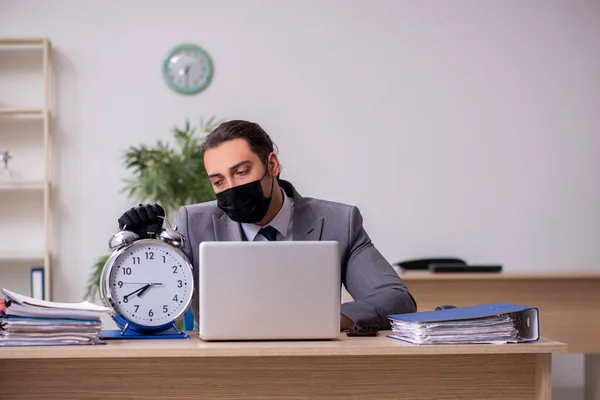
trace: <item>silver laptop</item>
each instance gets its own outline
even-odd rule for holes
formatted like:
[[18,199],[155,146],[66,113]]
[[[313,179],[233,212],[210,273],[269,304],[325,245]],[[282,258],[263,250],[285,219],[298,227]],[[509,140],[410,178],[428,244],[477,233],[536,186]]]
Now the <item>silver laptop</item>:
[[266,242],[204,242],[200,244],[199,269],[199,336],[205,340],[271,340],[332,339],[338,337],[340,330],[341,274],[339,244],[334,241],[296,241]]

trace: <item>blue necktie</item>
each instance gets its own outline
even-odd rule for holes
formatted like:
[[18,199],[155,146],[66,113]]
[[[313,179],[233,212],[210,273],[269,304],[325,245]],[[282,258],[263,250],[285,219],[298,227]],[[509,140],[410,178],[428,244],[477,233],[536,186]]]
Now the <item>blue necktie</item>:
[[263,228],[261,228],[258,233],[265,237],[268,241],[277,241],[277,235],[278,231],[273,227],[271,226],[267,226]]

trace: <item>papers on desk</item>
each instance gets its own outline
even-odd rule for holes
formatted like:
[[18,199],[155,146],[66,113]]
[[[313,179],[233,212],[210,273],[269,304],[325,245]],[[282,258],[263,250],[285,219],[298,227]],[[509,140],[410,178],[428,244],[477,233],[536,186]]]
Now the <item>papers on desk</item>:
[[94,344],[99,342],[99,335],[102,328],[101,317],[110,310],[105,307],[98,306],[88,302],[76,303],[59,303],[40,300],[25,296],[3,289],[4,301],[0,300],[0,346],[28,346],[51,345]]
[[500,303],[472,306],[426,312],[393,315],[389,316],[393,332],[389,337],[415,344],[459,344],[463,343],[484,344],[497,344],[514,343],[539,340],[538,310],[536,308]]

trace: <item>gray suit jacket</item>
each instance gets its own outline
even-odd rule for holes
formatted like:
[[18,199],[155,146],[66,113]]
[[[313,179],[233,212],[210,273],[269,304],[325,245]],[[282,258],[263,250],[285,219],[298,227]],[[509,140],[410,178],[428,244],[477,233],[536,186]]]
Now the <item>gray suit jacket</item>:
[[[359,327],[378,324],[381,329],[390,329],[390,324],[387,316],[391,314],[412,312],[416,311],[416,303],[397,273],[374,246],[362,225],[362,217],[358,207],[300,196],[289,182],[280,179],[280,185],[287,195],[294,198],[293,224],[292,228],[293,240],[331,240],[339,242],[341,251],[342,281],[346,289],[355,301],[342,304],[341,312],[353,321]],[[198,287],[199,244],[204,241],[244,241],[241,225],[228,217],[213,201],[181,207],[175,221],[179,231],[186,237],[184,251],[193,264],[196,287]],[[193,302],[193,314],[197,326],[199,307],[199,300],[197,290]]]

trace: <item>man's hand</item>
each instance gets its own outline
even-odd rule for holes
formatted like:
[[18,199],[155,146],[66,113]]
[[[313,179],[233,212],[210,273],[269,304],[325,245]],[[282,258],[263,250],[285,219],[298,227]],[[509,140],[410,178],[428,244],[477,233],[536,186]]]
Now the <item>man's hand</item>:
[[354,322],[346,316],[342,314],[340,314],[341,318],[340,322],[341,330],[342,331],[348,330],[352,330],[354,326]]
[[149,238],[154,236],[161,230],[163,223],[163,218],[165,214],[164,210],[160,205],[156,203],[152,205],[148,204],[144,205],[141,204],[128,210],[118,219],[119,229],[130,231],[134,232],[143,238]]

